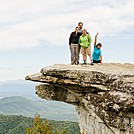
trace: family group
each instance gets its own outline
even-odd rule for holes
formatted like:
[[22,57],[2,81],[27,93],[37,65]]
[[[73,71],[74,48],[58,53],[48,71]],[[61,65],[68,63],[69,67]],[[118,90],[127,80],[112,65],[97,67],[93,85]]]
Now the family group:
[[82,64],[86,65],[87,63],[87,57],[88,55],[91,62],[91,65],[94,65],[94,63],[102,63],[102,53],[101,49],[102,45],[101,43],[97,43],[97,38],[99,33],[98,32],[95,36],[94,45],[94,49],[92,55],[91,52],[91,44],[92,40],[89,33],[88,33],[86,29],[83,29],[83,23],[81,22],[79,22],[77,27],[76,27],[74,32],[72,32],[69,38],[69,43],[71,55],[71,65],[78,65],[79,63],[79,57],[80,51],[83,57],[83,62]]

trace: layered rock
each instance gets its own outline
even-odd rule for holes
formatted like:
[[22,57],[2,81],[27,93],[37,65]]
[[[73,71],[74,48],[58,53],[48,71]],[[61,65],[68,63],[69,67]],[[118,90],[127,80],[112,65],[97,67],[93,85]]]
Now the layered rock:
[[25,80],[30,80],[40,82],[44,83],[36,87],[36,92],[38,96],[44,99],[61,101],[75,105],[77,109],[79,119],[79,123],[81,131],[81,133],[84,132],[84,134],[134,134],[134,64],[118,64],[108,63],[110,64],[96,65],[92,66],[88,65],[84,66],[78,65],[80,66],[62,65],[55,65],[43,68],[39,73],[27,76]]

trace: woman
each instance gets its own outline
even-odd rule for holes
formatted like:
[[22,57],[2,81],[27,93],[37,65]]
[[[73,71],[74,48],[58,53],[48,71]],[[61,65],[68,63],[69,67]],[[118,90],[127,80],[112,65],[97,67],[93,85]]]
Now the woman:
[[79,45],[78,44],[79,38],[81,35],[82,34],[77,31],[79,30],[78,27],[76,27],[74,32],[71,33],[69,40],[70,49],[71,53],[71,65],[75,65],[73,64],[78,65],[79,63]]
[[[97,38],[99,33],[96,34],[96,36],[95,36],[95,41],[94,41],[94,51],[93,51],[93,54],[92,57],[93,57],[93,63],[102,63],[102,51],[101,51],[102,44],[100,43],[97,44]],[[97,45],[96,44],[97,44]]]
[[83,55],[83,59],[84,63],[82,63],[86,65],[87,63],[87,55],[88,55],[91,61],[91,65],[93,65],[92,59],[91,56],[91,43],[92,41],[90,35],[89,37],[89,33],[88,35],[85,29],[82,30],[82,35],[80,36],[79,43],[81,47],[81,54]]

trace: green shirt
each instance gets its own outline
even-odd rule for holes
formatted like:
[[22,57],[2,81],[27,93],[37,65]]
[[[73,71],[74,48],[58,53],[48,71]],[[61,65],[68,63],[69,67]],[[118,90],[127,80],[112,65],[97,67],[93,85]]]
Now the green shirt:
[[92,41],[90,36],[87,34],[85,35],[81,35],[79,41],[80,46],[83,48],[88,48],[90,46]]

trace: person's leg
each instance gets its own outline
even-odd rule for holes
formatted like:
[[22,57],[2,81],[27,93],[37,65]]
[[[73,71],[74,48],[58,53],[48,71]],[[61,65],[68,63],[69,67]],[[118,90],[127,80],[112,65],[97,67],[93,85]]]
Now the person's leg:
[[86,63],[87,59],[86,50],[85,48],[81,48],[81,51],[83,58],[84,63],[82,64],[88,64]]
[[99,61],[101,60],[97,61],[93,59],[93,63],[101,63],[101,61]]
[[75,63],[74,54],[74,45],[72,45],[70,46],[71,50],[70,48],[71,52],[71,64],[73,65]]
[[75,64],[78,65],[79,63],[79,47],[80,46],[76,45],[76,51],[75,60]]
[[83,54],[83,58],[84,64],[87,64],[87,55],[85,54]]
[[92,61],[92,59],[91,54],[88,54],[90,61]]
[[91,62],[91,65],[94,65],[94,62],[93,62],[91,54],[88,54],[89,58]]
[[81,47],[82,46],[78,45],[78,65],[79,63],[80,57],[80,53]]
[[83,54],[83,61],[87,61],[87,57],[86,54]]
[[76,64],[76,45],[74,45],[74,64]]
[[91,54],[91,45],[90,47],[86,49],[86,52],[89,57],[90,61],[91,61],[91,65],[93,65],[93,62]]

